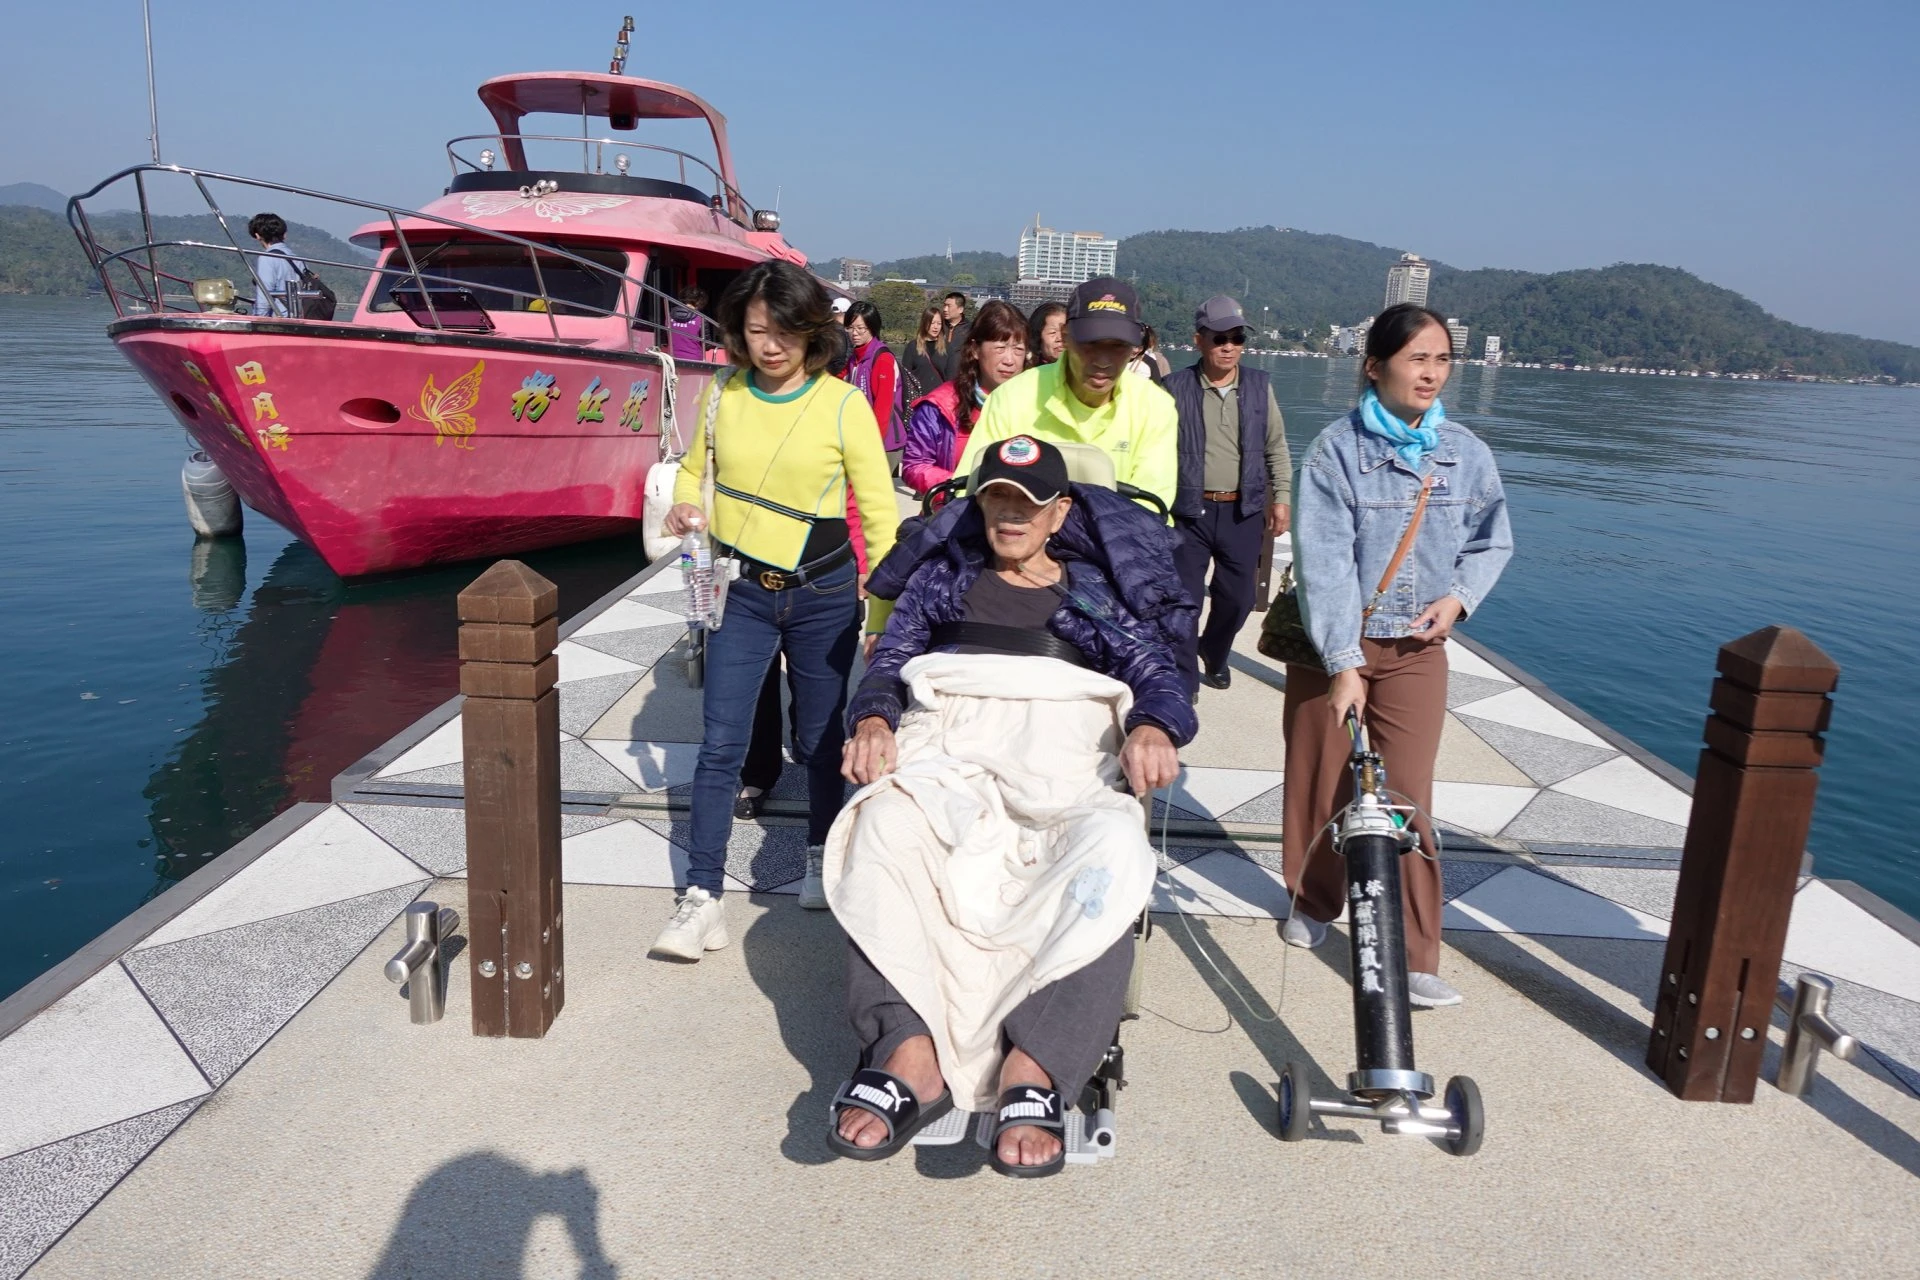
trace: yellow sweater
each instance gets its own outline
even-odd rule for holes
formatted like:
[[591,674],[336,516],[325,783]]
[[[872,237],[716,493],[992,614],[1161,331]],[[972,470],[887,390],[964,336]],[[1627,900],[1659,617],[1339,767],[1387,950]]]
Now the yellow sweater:
[[[716,472],[712,536],[751,558],[784,570],[797,567],[814,518],[845,519],[849,484],[865,518],[862,527],[871,566],[884,557],[895,541],[897,504],[878,426],[864,395],[844,381],[820,373],[795,392],[774,396],[759,391],[749,374],[735,372],[722,388],[715,433]],[[710,387],[700,404],[693,437],[675,485],[674,501],[701,506],[706,457],[705,427]],[[890,609],[873,600],[868,615],[868,630],[882,630]]]
[[1042,440],[1090,443],[1108,452],[1114,463],[1117,480],[1156,493],[1171,507],[1175,498],[1178,474],[1177,448],[1179,416],[1171,396],[1142,375],[1124,371],[1108,402],[1097,409],[1086,406],[1066,386],[1066,359],[1023,372],[990,393],[955,473],[969,475],[987,445],[1024,433]]

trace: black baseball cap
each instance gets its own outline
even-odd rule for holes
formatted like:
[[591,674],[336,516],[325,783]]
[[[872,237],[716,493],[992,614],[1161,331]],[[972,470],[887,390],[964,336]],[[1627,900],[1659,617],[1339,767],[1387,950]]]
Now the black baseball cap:
[[976,493],[993,484],[1006,484],[1016,488],[1036,504],[1044,505],[1055,500],[1067,491],[1069,482],[1065,457],[1055,445],[1022,434],[988,446],[977,469]]
[[1143,342],[1140,305],[1137,291],[1127,282],[1111,277],[1100,277],[1081,284],[1072,291],[1067,304],[1068,335],[1074,342],[1087,343],[1116,340],[1137,346]]

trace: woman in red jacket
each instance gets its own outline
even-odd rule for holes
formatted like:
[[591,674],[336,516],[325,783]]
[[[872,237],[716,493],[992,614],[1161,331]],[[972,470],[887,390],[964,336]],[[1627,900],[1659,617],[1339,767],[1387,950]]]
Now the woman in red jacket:
[[901,468],[902,479],[919,495],[952,476],[985,396],[1027,367],[1027,330],[1025,320],[1010,303],[993,299],[982,306],[968,333],[955,378],[913,402]]

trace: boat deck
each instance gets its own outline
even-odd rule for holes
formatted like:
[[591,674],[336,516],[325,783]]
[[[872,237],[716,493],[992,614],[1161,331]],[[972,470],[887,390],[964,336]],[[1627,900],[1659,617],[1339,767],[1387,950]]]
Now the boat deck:
[[830,1097],[855,1055],[841,1009],[842,953],[834,920],[793,903],[804,846],[799,770],[789,769],[765,819],[736,825],[729,863],[734,944],[692,968],[647,961],[644,951],[669,909],[701,712],[681,666],[676,571],[644,573],[572,622],[560,650],[568,1004],[543,1041],[471,1037],[464,960],[453,964],[446,1019],[416,1027],[380,966],[400,945],[399,911],[420,896],[466,911],[457,704],[450,704],[335,781],[335,803],[293,809],[1,1006],[0,1276],[45,1276],[777,1275],[915,1270],[949,1274],[1317,1274],[1631,1271],[1636,1274],[1913,1274],[1920,1251],[1920,928],[1849,884],[1807,878],[1797,896],[1783,977],[1811,968],[1835,978],[1834,1017],[1868,1045],[1853,1065],[1827,1058],[1807,1100],[1763,1086],[1751,1107],[1679,1103],[1641,1065],[1689,800],[1685,779],[1492,654],[1456,643],[1435,810],[1450,835],[1445,971],[1467,1003],[1414,1019],[1421,1068],[1478,1080],[1489,1112],[1486,1146],[1471,1160],[1336,1119],[1296,1146],[1276,1140],[1274,1082],[1285,1061],[1309,1061],[1323,1090],[1344,1079],[1353,1051],[1344,943],[1298,952],[1277,941],[1281,671],[1241,639],[1231,691],[1202,690],[1202,728],[1174,794],[1141,1020],[1129,1024],[1116,1156],[1031,1185],[994,1176],[977,1146],[923,1147],[878,1166],[831,1159],[821,1139]]

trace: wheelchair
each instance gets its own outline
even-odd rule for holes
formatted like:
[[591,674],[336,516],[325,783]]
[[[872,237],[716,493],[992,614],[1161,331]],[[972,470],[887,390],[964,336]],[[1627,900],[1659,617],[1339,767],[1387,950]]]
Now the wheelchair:
[[[1140,1017],[1147,943],[1154,932],[1150,901],[1133,925],[1135,949],[1120,1020],[1110,1045],[1077,1103],[1085,1123],[1068,1128],[1066,1147],[1068,1163],[1090,1163],[1115,1154],[1117,1096],[1126,1085],[1124,1048],[1121,1034],[1125,1024]],[[1165,523],[1170,517],[1166,501],[1151,491],[1118,481],[1111,456],[1099,447],[1085,443],[1050,440],[1063,453],[1070,483],[1107,488],[1139,503]],[[974,489],[977,472],[966,476],[955,476],[929,489],[921,498],[921,517],[930,517],[948,502],[966,496]],[[1144,825],[1152,845],[1153,796],[1141,797]],[[978,1136],[984,1146],[987,1126],[981,1125]]]

